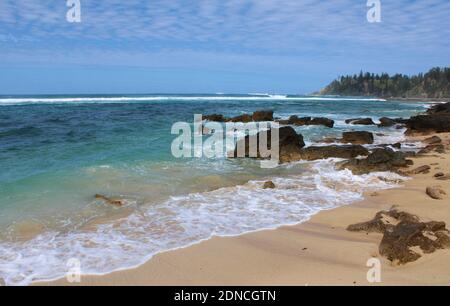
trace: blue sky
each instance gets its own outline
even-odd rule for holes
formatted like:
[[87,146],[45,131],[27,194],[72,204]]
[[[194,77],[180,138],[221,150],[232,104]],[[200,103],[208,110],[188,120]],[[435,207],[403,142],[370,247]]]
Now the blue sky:
[[78,24],[66,22],[66,0],[0,0],[0,94],[127,93],[238,93],[259,92],[282,93],[309,93],[319,89],[339,75],[364,71],[410,74],[425,71],[434,66],[450,66],[450,0],[382,0],[382,23],[368,23],[366,0],[149,0],[80,0],[82,22]]

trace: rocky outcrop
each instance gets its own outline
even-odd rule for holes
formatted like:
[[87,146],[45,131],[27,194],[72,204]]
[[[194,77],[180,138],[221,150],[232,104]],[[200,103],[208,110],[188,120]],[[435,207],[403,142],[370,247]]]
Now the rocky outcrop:
[[450,132],[450,103],[446,103],[433,106],[428,110],[426,115],[421,115],[410,118],[407,124],[408,129],[407,134],[411,135],[417,133],[430,133],[435,132],[437,133]]
[[443,200],[444,198],[447,194],[442,188],[441,186],[433,186],[431,187],[427,187],[426,192],[427,195],[433,199],[438,200]]
[[383,171],[397,171],[401,168],[406,167],[412,164],[412,161],[406,159],[406,154],[402,152],[396,152],[389,148],[383,149],[379,148],[372,151],[366,159],[353,159],[344,162],[338,165],[338,169],[347,169],[351,170],[355,174],[364,174],[372,172]]
[[[281,127],[279,130],[279,158],[281,163],[284,163],[294,161],[298,161],[300,158],[300,151],[305,145],[302,134],[297,134],[292,127]],[[270,130],[264,131],[252,136],[247,135],[244,139],[239,140],[233,153],[230,157],[234,158],[239,157],[266,158],[271,158],[269,157],[264,157],[261,153],[259,149],[259,144],[262,139],[267,139],[267,146],[269,150],[272,148],[271,143],[271,137],[272,129]],[[256,137],[255,146],[257,147],[250,147],[250,137]],[[238,156],[238,148],[242,146],[245,148],[245,152],[242,152],[243,156]],[[251,156],[250,152],[256,152],[256,156]]]
[[428,174],[430,172],[431,168],[431,167],[427,165],[424,165],[409,171],[407,173],[411,175],[424,174]]
[[306,117],[298,118],[300,117],[293,115],[295,116],[291,116],[288,121],[288,124],[290,124],[298,126],[303,126],[308,125],[308,123],[313,119],[310,117]]
[[322,146],[314,147],[314,146],[302,149],[299,155],[300,159],[309,161],[332,158],[341,158],[346,159],[355,158],[359,156],[366,156],[370,153],[367,149],[362,146],[358,145],[346,145],[340,146],[335,145],[331,146]]
[[203,119],[207,121],[218,122],[226,122],[228,119],[223,116],[224,115],[218,114],[210,114],[212,115],[207,115],[203,116]]
[[358,131],[354,132],[344,132],[343,134],[342,143],[363,144],[373,144],[374,142],[374,136],[372,133],[364,131]]
[[424,143],[428,145],[433,145],[440,144],[442,143],[442,139],[440,137],[436,136],[432,136],[432,137],[427,138],[422,141]]
[[333,128],[334,126],[334,121],[330,119],[322,117],[318,117],[320,118],[314,118],[307,124],[310,125],[321,125],[329,128]]
[[272,111],[255,111],[252,116],[252,120],[255,122],[269,122],[274,120],[273,116],[274,112]]
[[203,116],[203,119],[207,121],[218,122],[240,122],[244,123],[253,122],[259,122],[270,121],[270,122],[274,120],[273,115],[274,111],[257,111],[252,114],[243,114],[235,117],[229,118],[226,117],[220,114],[215,114],[207,115]]
[[282,124],[286,124],[298,126],[317,125],[321,125],[329,128],[333,128],[335,123],[333,120],[326,118],[320,117],[316,118],[306,117],[300,117],[293,115],[295,116],[291,116],[288,120],[283,120],[277,121]]
[[434,221],[425,223],[420,221],[418,217],[408,213],[395,210],[378,212],[372,221],[351,225],[346,229],[353,232],[359,232],[361,231],[369,233],[374,232],[384,234],[379,247],[379,253],[391,261],[398,264],[405,264],[415,261],[422,256],[413,248],[420,248],[423,253],[427,254],[432,253],[439,249],[450,248],[450,234],[444,222],[438,222]]
[[375,125],[375,124],[371,118],[357,118],[353,119],[349,119],[345,121],[347,124],[358,125]]
[[450,101],[449,103],[437,104],[433,106],[427,110],[427,114],[434,115],[438,114],[441,115],[446,115],[444,114],[450,115]]
[[393,119],[385,117],[383,117],[379,119],[380,123],[378,126],[381,127],[391,127],[397,124],[397,122]]
[[422,154],[427,154],[435,152],[436,153],[443,154],[446,152],[445,147],[443,144],[432,144],[434,145],[429,145],[422,149],[417,153]]

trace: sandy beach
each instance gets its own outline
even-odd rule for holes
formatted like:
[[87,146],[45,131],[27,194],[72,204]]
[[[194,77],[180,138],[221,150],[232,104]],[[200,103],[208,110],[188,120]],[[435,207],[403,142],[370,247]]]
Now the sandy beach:
[[[437,172],[450,173],[450,155],[432,153],[413,158],[414,162],[412,169],[425,165],[431,166],[430,173],[413,175],[398,188],[366,194],[364,201],[348,206],[321,212],[305,223],[294,226],[288,226],[273,230],[266,230],[235,237],[216,237],[193,246],[159,254],[143,265],[135,269],[120,271],[103,276],[83,276],[80,285],[371,285],[367,280],[367,261],[373,257],[381,259],[381,282],[375,285],[450,285],[450,249],[437,250],[434,254],[425,254],[417,261],[403,265],[396,265],[379,255],[378,247],[383,234],[354,233],[346,230],[348,225],[371,220],[379,210],[388,210],[394,206],[399,210],[417,215],[423,222],[434,221],[443,221],[450,225],[450,201],[448,195],[442,200],[434,200],[426,194],[426,187],[439,185],[448,192],[450,188],[450,180],[437,180],[434,176]],[[36,285],[72,285],[65,280],[34,284]],[[450,142],[450,134],[439,134],[448,150]]]

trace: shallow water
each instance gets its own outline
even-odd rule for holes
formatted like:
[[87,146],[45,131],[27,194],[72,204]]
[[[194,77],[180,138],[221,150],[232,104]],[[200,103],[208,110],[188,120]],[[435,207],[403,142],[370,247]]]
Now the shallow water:
[[[138,265],[158,252],[191,244],[215,235],[234,235],[249,231],[301,222],[321,210],[351,203],[360,199],[365,190],[394,187],[378,179],[378,173],[363,177],[343,171],[334,171],[332,161],[293,164],[273,169],[261,169],[257,161],[216,159],[176,159],[170,154],[171,143],[176,136],[170,133],[172,124],[179,121],[193,122],[193,114],[220,113],[231,116],[263,109],[273,109],[277,117],[287,117],[291,115],[328,117],[337,121],[334,130],[319,126],[299,127],[297,131],[303,134],[308,144],[316,143],[326,136],[339,136],[341,132],[353,128],[383,133],[387,137],[377,136],[377,143],[394,143],[403,139],[402,130],[345,125],[345,119],[357,117],[371,117],[376,121],[381,117],[408,117],[425,109],[425,103],[386,102],[376,99],[263,96],[183,95],[185,96],[0,97],[0,225],[0,276],[9,284],[26,284],[34,280],[61,277],[67,271],[66,263],[69,258],[79,258],[84,273],[96,274]],[[127,207],[120,209],[110,207],[94,199],[97,193],[127,199]],[[275,190],[260,190],[261,182],[270,178],[280,187]]]

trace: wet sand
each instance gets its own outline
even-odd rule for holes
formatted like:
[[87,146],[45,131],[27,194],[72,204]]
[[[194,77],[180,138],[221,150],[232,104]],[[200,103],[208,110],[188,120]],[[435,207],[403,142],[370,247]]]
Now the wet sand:
[[[432,170],[427,174],[418,174],[413,176],[398,188],[365,194],[365,200],[355,204],[319,213],[307,222],[299,225],[282,227],[275,230],[265,230],[236,237],[216,237],[193,246],[159,254],[138,268],[116,272],[102,276],[83,276],[80,285],[371,285],[367,279],[367,261],[374,257],[381,259],[381,282],[376,285],[450,285],[450,249],[439,250],[432,254],[425,254],[415,262],[400,266],[395,265],[378,254],[378,246],[382,238],[382,234],[351,233],[346,230],[347,225],[370,220],[379,210],[386,210],[394,206],[399,210],[415,214],[423,221],[443,221],[450,225],[450,180],[438,181],[433,176],[439,172],[450,173],[450,154],[432,154],[414,158],[414,165],[411,169],[424,165],[430,165]],[[425,193],[426,187],[440,185],[448,194],[444,200],[433,200]],[[38,283],[34,285],[70,285],[65,279],[52,282]],[[449,150],[450,134],[439,134]]]

